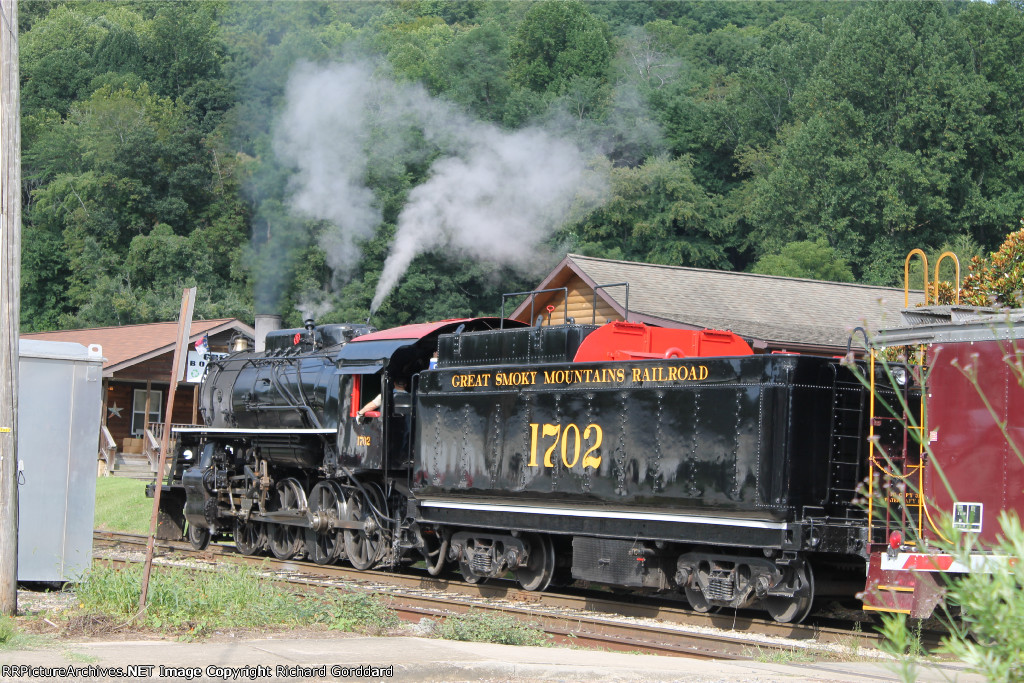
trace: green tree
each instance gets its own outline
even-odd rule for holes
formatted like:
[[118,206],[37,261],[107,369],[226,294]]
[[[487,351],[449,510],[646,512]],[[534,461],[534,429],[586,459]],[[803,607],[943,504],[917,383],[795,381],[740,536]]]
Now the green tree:
[[992,249],[1005,234],[1006,226],[1013,225],[1024,211],[1024,72],[1018,68],[1010,68],[1024,51],[1024,13],[1020,5],[1003,1],[976,7],[970,2],[956,18],[970,48],[968,65],[976,75],[984,79],[986,88],[980,99],[986,134],[975,134],[965,152],[965,173],[955,180],[952,190],[965,197],[957,218],[969,228],[976,241]]
[[441,55],[455,39],[455,31],[439,17],[423,17],[410,22],[393,25],[384,28],[381,35],[388,58],[396,75],[409,80],[422,82],[432,94],[440,92],[448,76],[443,71],[444,60]]
[[960,191],[960,180],[974,171],[964,162],[978,138],[989,137],[982,104],[985,80],[965,67],[970,50],[942,4],[901,2],[872,4],[852,15],[837,32],[826,56],[794,101],[799,120],[785,129],[776,148],[753,179],[754,189],[745,217],[755,229],[752,244],[762,245],[762,254],[777,251],[789,240],[823,238],[852,262],[861,275],[882,284],[895,284],[902,254],[915,244],[940,243],[961,231],[958,221],[971,197]]
[[36,20],[29,31],[20,37],[20,64],[21,98],[23,110],[29,114],[48,108],[65,115],[74,101],[89,94],[89,88],[95,73],[94,54],[108,32],[97,22],[79,10],[78,6],[60,4],[45,16]]
[[482,118],[490,120],[500,120],[503,115],[511,87],[507,77],[509,55],[508,50],[508,38],[498,23],[492,20],[466,31],[456,34],[455,39],[441,50],[445,93],[453,100],[465,106]]
[[510,79],[514,85],[542,93],[560,94],[575,78],[587,78],[605,82],[608,78],[613,51],[610,33],[606,24],[591,15],[584,4],[576,0],[554,0],[550,2],[538,2],[532,6],[510,41]]
[[762,274],[815,279],[836,282],[854,282],[853,273],[849,266],[826,241],[820,238],[817,242],[800,241],[787,244],[779,253],[762,256],[754,265],[751,271]]
[[713,201],[696,182],[692,173],[692,159],[672,159],[663,156],[650,159],[637,168],[616,168],[611,170],[610,196],[607,202],[570,230],[570,238],[576,242],[574,247],[587,254],[665,264],[713,268],[729,268],[726,252],[729,236],[715,219]]

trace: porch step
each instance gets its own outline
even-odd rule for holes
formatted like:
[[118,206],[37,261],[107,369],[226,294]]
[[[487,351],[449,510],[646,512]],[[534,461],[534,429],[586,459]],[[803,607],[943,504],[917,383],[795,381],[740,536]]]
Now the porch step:
[[135,454],[118,453],[115,457],[112,471],[110,471],[110,476],[116,476],[144,480],[152,480],[154,475],[148,459],[145,455]]

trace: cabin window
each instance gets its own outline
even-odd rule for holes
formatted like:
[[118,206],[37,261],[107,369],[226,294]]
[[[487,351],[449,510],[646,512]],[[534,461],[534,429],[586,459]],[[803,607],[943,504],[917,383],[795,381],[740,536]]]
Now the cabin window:
[[[132,433],[134,437],[138,438],[143,436],[146,421],[145,417],[146,407],[146,397],[147,391],[144,389],[135,389],[133,397],[132,424]],[[150,401],[149,422],[161,422],[161,410],[162,392],[158,390],[150,390]]]
[[381,394],[381,373],[372,374],[351,375],[351,382],[349,416],[354,418],[361,407],[376,397]]

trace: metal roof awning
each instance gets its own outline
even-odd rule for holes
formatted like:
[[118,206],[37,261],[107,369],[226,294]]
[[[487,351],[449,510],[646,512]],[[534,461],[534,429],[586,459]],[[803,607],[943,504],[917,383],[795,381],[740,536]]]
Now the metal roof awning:
[[336,370],[335,374],[344,375],[358,375],[375,374],[383,369],[385,363],[381,363],[365,364],[342,365]]
[[386,339],[374,341],[365,341],[358,343],[351,342],[343,346],[336,357],[336,361],[343,367],[347,365],[381,364],[391,358],[395,351],[404,346],[414,344],[417,339]]

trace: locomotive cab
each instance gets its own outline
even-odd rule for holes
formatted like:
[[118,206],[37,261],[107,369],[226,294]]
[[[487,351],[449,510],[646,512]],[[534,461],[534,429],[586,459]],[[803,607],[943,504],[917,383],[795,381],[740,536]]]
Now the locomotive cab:
[[[421,373],[429,368],[431,359],[439,349],[439,339],[450,337],[459,338],[463,333],[493,329],[502,324],[497,318],[449,320],[401,327],[363,335],[342,348],[337,355],[338,372],[342,377],[342,392],[345,396],[346,418],[339,426],[339,448],[341,464],[359,470],[398,470],[408,467],[411,455],[410,442],[414,427],[414,404]],[[364,411],[362,420],[358,419],[360,409],[377,396],[381,398],[379,410]],[[521,323],[505,321],[506,326],[522,327]],[[396,390],[396,385],[404,386],[405,390]]]

